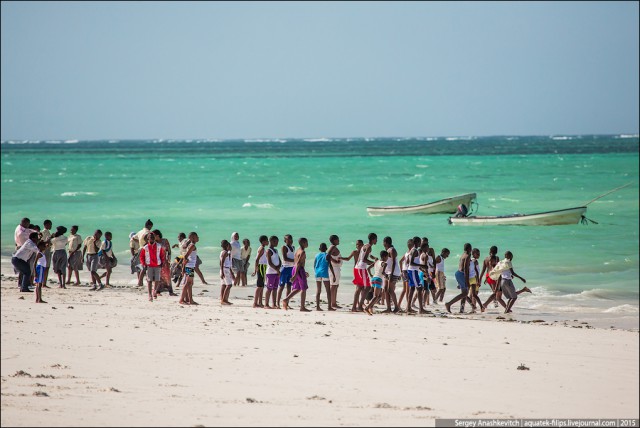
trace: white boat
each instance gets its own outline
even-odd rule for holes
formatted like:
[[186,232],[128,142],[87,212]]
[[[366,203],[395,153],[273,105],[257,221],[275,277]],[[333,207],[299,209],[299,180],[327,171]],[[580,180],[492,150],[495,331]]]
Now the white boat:
[[463,204],[468,207],[476,197],[476,193],[470,193],[448,198],[425,204],[418,205],[404,206],[369,207],[367,207],[368,214],[372,216],[377,216],[389,214],[424,214],[447,213],[455,213],[459,204]]
[[482,216],[450,217],[448,221],[451,225],[517,225],[528,226],[532,225],[536,226],[543,225],[559,225],[576,224],[582,220],[587,208],[586,206],[578,207],[532,214],[517,214],[498,216]]

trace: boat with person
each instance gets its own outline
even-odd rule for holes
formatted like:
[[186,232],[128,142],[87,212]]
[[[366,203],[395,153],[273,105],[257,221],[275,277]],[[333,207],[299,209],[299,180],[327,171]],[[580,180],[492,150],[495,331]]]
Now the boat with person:
[[449,223],[455,225],[520,225],[524,226],[529,225],[558,225],[575,224],[581,221],[587,209],[586,206],[529,214],[516,214],[497,216],[481,216],[449,217]]
[[389,214],[425,214],[448,213],[455,213],[459,204],[464,204],[469,207],[471,203],[476,197],[476,193],[468,193],[461,195],[455,196],[424,204],[417,205],[401,206],[367,207],[368,214],[372,216],[377,216]]
[[514,214],[495,216],[488,216],[468,215],[467,211],[467,207],[462,205],[458,207],[456,216],[448,218],[449,224],[458,225],[508,225],[531,226],[566,225],[581,223],[586,224],[589,222],[596,223],[595,221],[587,219],[585,215],[588,205],[597,200],[605,196],[628,186],[633,183],[629,183],[609,191],[595,198],[581,206],[557,210],[540,212],[531,214]]

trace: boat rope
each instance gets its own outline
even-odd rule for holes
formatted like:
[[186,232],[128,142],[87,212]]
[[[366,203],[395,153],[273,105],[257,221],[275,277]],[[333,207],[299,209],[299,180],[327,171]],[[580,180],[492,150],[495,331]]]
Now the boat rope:
[[598,224],[598,222],[594,221],[590,219],[589,219],[583,215],[581,217],[581,224],[586,225],[590,224],[588,223],[590,222],[596,224]]
[[632,182],[631,182],[617,188],[611,190],[599,196],[584,204],[584,206],[586,206],[593,202],[594,202],[599,199],[612,193],[622,189],[634,183]]

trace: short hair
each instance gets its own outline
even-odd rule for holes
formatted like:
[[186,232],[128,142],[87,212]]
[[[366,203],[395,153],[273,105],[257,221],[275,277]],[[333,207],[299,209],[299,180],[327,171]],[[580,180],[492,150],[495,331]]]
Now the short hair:
[[386,250],[382,250],[381,252],[380,250],[380,258],[388,257],[388,252]]
[[339,239],[339,237],[338,236],[334,234],[329,237],[329,241],[333,244],[335,241]]
[[272,235],[269,239],[270,242],[272,240],[279,241],[279,239],[276,235]]
[[467,252],[471,252],[472,248],[472,245],[469,243],[465,243],[464,246],[464,251]]
[[450,250],[449,249],[445,247],[445,249],[444,247],[441,251],[441,255],[443,253],[450,253]]
[[189,240],[190,239],[195,236],[197,237],[199,235],[195,232],[190,232],[188,236]]
[[302,245],[302,243],[308,243],[308,242],[307,238],[304,237],[300,237],[298,241],[299,245]]
[[284,237],[284,239],[291,238],[292,240],[292,235],[290,234],[285,234]]
[[162,232],[158,229],[156,229],[151,232],[156,235],[157,235],[162,239],[163,237]]
[[422,241],[420,237],[416,236],[414,236],[412,240],[415,246],[420,246]]
[[373,233],[370,233],[368,236],[368,240],[370,241],[376,239],[377,239],[377,234]]
[[184,232],[180,232],[178,235],[178,239],[183,238],[181,239],[185,239],[186,238],[186,234]]
[[230,245],[229,241],[225,239],[221,241],[221,246],[223,249],[227,247],[229,245]]
[[74,229],[75,227],[76,231],[79,230],[79,226],[75,225],[71,226],[71,229]]
[[35,240],[39,239],[39,233],[37,232],[33,232],[29,234],[29,239],[32,240],[37,239]]
[[268,241],[268,237],[265,235],[261,235],[259,238],[259,242],[261,242],[261,243],[265,241]]
[[391,247],[392,243],[392,238],[390,236],[386,236],[383,240],[383,243],[388,243]]
[[145,227],[150,228],[153,226],[153,221],[152,223],[151,219],[148,219],[145,223]]
[[94,235],[97,234],[98,234],[102,235],[103,233],[100,229],[96,229],[98,230],[95,230]]
[[491,254],[495,254],[493,255],[497,254],[498,250],[497,246],[491,246],[489,251],[490,253]]
[[110,231],[106,231],[104,234],[105,237],[112,237],[112,233]]
[[246,238],[242,240],[243,244],[245,243],[249,243],[250,245],[250,243],[249,239]]
[[363,240],[359,239],[356,241],[356,244],[359,244],[363,245],[364,244]]
[[513,255],[511,251],[506,251],[505,254],[505,258],[510,259],[514,258],[513,257]]
[[52,224],[52,221],[48,219],[46,219],[45,221],[44,219],[43,225]]

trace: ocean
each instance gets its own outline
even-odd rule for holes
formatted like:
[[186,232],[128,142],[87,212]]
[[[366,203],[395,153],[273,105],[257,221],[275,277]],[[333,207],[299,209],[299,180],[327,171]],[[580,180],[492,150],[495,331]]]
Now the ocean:
[[[443,246],[452,250],[446,268],[449,279],[448,297],[454,297],[453,277],[464,243],[469,242],[486,256],[491,245],[498,246],[501,258],[507,249],[514,253],[514,271],[523,276],[534,293],[520,298],[515,308],[534,317],[595,319],[630,328],[638,328],[639,135],[585,135],[581,136],[521,136],[433,138],[346,138],[234,140],[204,140],[2,141],[1,246],[3,264],[7,263],[14,248],[13,233],[21,218],[28,216],[35,225],[51,218],[54,226],[78,224],[83,237],[97,229],[113,232],[114,249],[120,260],[121,281],[132,283],[127,275],[128,233],[140,230],[149,217],[173,244],[179,232],[198,231],[204,276],[218,281],[220,241],[236,230],[242,238],[249,238],[255,255],[259,236],[292,234],[296,243],[300,235],[309,238],[308,258],[312,259],[331,234],[340,235],[342,254],[350,253],[356,241],[375,231],[380,238],[374,252],[382,250],[382,237],[391,235],[400,253],[404,253],[407,238],[426,235],[438,253]],[[368,216],[366,206],[413,205],[476,191],[478,203],[471,208],[480,216],[539,212],[579,206],[612,189],[628,183],[632,185],[590,203],[585,216],[596,223],[555,226],[497,226],[465,227],[449,225],[447,214]],[[350,267],[344,270],[341,292],[347,301],[352,291]]]

